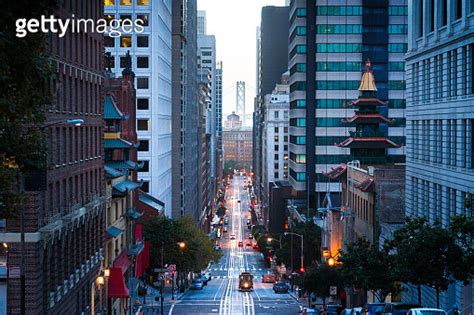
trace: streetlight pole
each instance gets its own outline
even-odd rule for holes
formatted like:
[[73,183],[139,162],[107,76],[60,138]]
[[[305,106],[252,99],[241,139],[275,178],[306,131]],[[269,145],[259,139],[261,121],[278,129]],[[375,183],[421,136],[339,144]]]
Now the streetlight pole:
[[[26,315],[26,293],[25,256],[26,255],[25,248],[25,220],[24,213],[25,209],[21,209],[20,214],[20,254],[21,252],[20,264],[20,315]],[[45,124],[38,127],[41,131],[51,126],[61,124],[71,124],[75,126],[80,126],[84,123],[84,119],[68,119]],[[24,188],[21,177],[18,171],[18,184],[19,192],[22,192]]]

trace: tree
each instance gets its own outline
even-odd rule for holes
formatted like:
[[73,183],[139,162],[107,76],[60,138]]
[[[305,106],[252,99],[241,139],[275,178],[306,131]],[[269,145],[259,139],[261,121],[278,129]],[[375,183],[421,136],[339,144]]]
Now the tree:
[[303,279],[303,287],[309,296],[312,292],[317,296],[323,298],[323,304],[325,304],[326,298],[330,296],[330,286],[337,286],[339,289],[342,285],[342,280],[339,268],[337,267],[330,267],[325,264],[321,264],[321,265],[311,268],[308,270]]
[[466,262],[461,258],[463,254],[462,248],[458,245],[451,232],[444,228],[436,221],[432,226],[423,218],[407,219],[407,224],[401,229],[395,232],[393,240],[386,242],[386,248],[394,254],[394,263],[393,268],[400,278],[401,281],[417,286],[418,290],[418,303],[422,305],[421,296],[421,286],[426,285],[435,289],[437,294],[437,304],[439,308],[439,292],[447,290],[449,284],[456,280],[465,281],[469,276],[469,268],[465,264]]
[[[462,254],[455,263],[460,268],[454,268],[458,279],[465,277],[467,278],[464,281],[472,279],[474,276],[474,219],[472,216],[460,215],[451,218],[450,233],[451,231],[452,237],[456,240],[456,244],[462,249]],[[458,272],[462,272],[459,276]]]
[[[176,264],[178,271],[189,272],[199,272],[207,267],[209,262],[218,260],[221,254],[213,250],[213,243],[201,229],[197,228],[190,217],[183,217],[177,220],[162,217],[155,218],[145,224],[144,229],[144,237],[151,242],[151,267],[161,267],[161,251],[163,247],[163,256],[164,264]],[[183,241],[186,245],[185,249],[181,249],[176,244]]]
[[376,246],[371,244],[367,241],[361,239],[349,246],[346,251],[340,251],[340,256],[339,260],[342,264],[340,268],[343,279],[346,286],[361,289],[365,291],[372,290],[379,301],[384,302],[386,297],[391,293],[394,294],[399,293],[400,288],[397,284],[397,278],[393,271],[393,256],[389,255],[388,250],[381,250]]
[[23,205],[25,196],[22,192],[22,178],[31,172],[46,167],[46,149],[41,128],[45,118],[44,113],[47,104],[51,104],[51,85],[52,73],[47,52],[45,36],[41,32],[30,34],[22,38],[17,37],[15,25],[18,18],[23,18],[27,20],[43,15],[49,16],[55,5],[54,0],[36,1],[19,0],[6,2],[2,6],[2,17],[0,21],[0,162],[0,218],[11,218],[16,217],[18,211]]

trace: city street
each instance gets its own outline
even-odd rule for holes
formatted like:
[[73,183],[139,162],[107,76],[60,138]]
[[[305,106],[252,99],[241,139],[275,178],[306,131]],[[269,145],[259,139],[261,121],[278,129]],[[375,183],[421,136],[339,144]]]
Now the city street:
[[[228,232],[223,233],[220,244],[223,251],[223,255],[220,261],[210,266],[209,270],[213,278],[203,290],[189,291],[179,300],[166,306],[165,314],[274,314],[297,314],[299,303],[289,294],[275,294],[272,289],[273,284],[261,282],[263,274],[267,273],[268,269],[264,263],[262,254],[250,246],[246,246],[247,241],[255,242],[248,239],[250,231],[247,227],[248,212],[249,204],[248,191],[243,189],[244,177],[234,176],[229,189],[226,194],[227,215],[229,219]],[[251,272],[254,276],[254,292],[238,292],[238,275],[244,271]],[[238,247],[238,243],[241,239],[244,243],[244,247]],[[231,234],[235,234],[235,240],[229,240]]]

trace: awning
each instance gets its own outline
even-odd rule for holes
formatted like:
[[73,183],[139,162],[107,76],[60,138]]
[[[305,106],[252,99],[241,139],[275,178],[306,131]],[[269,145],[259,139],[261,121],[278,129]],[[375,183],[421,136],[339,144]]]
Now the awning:
[[104,169],[106,177],[110,178],[112,179],[117,178],[123,175],[125,175],[120,171],[111,167],[107,166],[107,162],[106,165],[105,164]]
[[128,149],[134,147],[134,148],[138,147],[138,145],[125,140],[120,138],[116,138],[114,139],[104,139],[104,148],[107,149]]
[[123,251],[115,260],[113,266],[118,268],[122,270],[122,273],[125,273],[129,267],[130,267],[131,263],[128,257],[127,252],[128,251]]
[[129,160],[123,161],[125,160],[114,160],[110,161],[107,161],[107,166],[108,166],[115,169],[125,169],[136,170],[140,169],[144,166],[144,162],[143,162],[139,164],[135,162]]
[[113,267],[109,269],[110,271],[110,275],[108,279],[108,297],[111,298],[128,298],[129,296],[129,289],[126,287],[123,274],[121,268],[115,267]]
[[158,211],[158,212],[162,212],[164,211],[165,203],[164,203],[158,199],[140,190],[139,193],[139,198],[138,196],[139,201],[148,206]]
[[106,229],[107,235],[108,233],[111,237],[115,238],[122,234],[124,231],[116,227],[112,226],[111,226]]
[[144,214],[137,211],[135,210],[137,209],[132,208],[130,209],[128,209],[127,212],[128,217],[134,220],[138,219],[139,218]]
[[130,256],[137,256],[143,251],[144,247],[144,243],[141,241],[140,241],[136,243],[130,246],[129,245],[128,254]]

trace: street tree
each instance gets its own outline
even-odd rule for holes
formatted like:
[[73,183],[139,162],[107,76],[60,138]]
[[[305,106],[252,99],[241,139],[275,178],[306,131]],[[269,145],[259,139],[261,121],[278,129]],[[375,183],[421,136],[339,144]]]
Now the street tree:
[[469,276],[469,269],[462,258],[463,253],[462,249],[457,243],[451,232],[441,226],[439,222],[430,225],[425,218],[413,218],[407,220],[407,224],[402,228],[394,233],[393,240],[386,242],[386,247],[394,256],[393,270],[398,274],[399,280],[416,286],[418,290],[418,303],[422,305],[421,290],[421,286],[425,285],[434,288],[437,294],[437,304],[439,308],[439,296],[440,292],[447,290],[450,283],[456,280],[463,281],[467,281]]
[[390,294],[396,294],[400,292],[400,287],[397,283],[397,277],[393,270],[394,258],[389,254],[387,250],[380,250],[377,246],[370,244],[367,240],[360,239],[348,247],[345,251],[341,250],[339,259],[342,278],[344,279],[344,284],[348,287],[362,289],[365,291],[373,291],[380,303]]
[[40,32],[28,35],[22,38],[16,36],[17,32],[15,27],[17,18],[31,19],[42,15],[49,16],[54,9],[56,1],[52,0],[38,1],[17,0],[5,2],[2,6],[2,17],[0,21],[0,137],[0,218],[12,218],[17,216],[18,210],[24,205],[25,197],[23,190],[24,177],[40,169],[46,168],[47,164],[46,146],[41,128],[45,119],[44,112],[52,102],[52,91],[56,88],[51,83],[53,79],[53,72],[51,68],[44,34]]
[[335,286],[341,288],[343,284],[341,274],[339,267],[331,267],[325,264],[320,264],[309,269],[304,276],[303,281],[303,288],[308,294],[309,297],[312,293],[319,297],[323,298],[323,305],[326,301],[326,298],[330,297],[330,287]]

